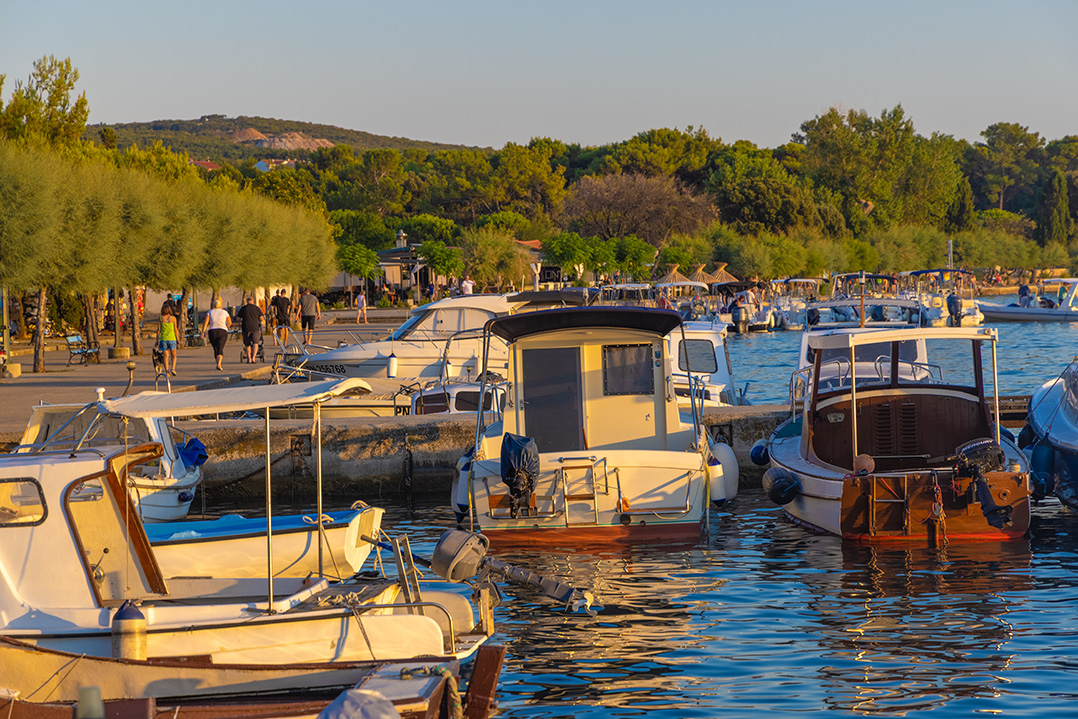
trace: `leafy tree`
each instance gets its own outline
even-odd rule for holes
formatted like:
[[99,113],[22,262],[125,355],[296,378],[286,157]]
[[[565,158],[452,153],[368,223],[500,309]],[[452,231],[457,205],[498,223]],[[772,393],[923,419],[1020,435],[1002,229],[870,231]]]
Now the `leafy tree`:
[[283,167],[268,172],[262,173],[251,182],[251,187],[257,192],[281,203],[307,209],[316,212],[324,212],[326,208],[323,200],[315,194],[310,185],[302,179],[295,169]]
[[607,241],[616,243],[616,262],[619,270],[635,280],[644,280],[650,276],[657,252],[654,246],[634,235],[630,235]]
[[101,143],[106,149],[115,150],[117,146],[116,132],[112,128],[108,127],[104,127],[99,131],[99,135]]
[[879,269],[886,272],[892,272],[944,266],[947,258],[947,237],[939,230],[934,228],[911,226],[900,226],[874,232],[868,238],[879,254]]
[[420,214],[398,221],[398,228],[404,231],[411,240],[423,242],[430,241],[438,241],[446,244],[454,241],[460,233],[460,229],[454,221],[429,214]]
[[544,258],[549,262],[561,268],[567,273],[573,271],[575,267],[579,265],[587,268],[591,264],[592,254],[588,241],[576,233],[568,232],[555,235],[543,242],[542,251]]
[[710,263],[714,249],[713,245],[703,236],[694,236],[679,234],[673,234],[663,243],[656,260],[656,265],[668,272],[670,266],[677,264],[686,272],[694,265]]
[[358,277],[363,278],[365,290],[367,280],[376,278],[382,274],[382,270],[379,266],[379,259],[377,254],[362,244],[356,243],[337,247],[337,261],[341,269],[348,274]]
[[496,193],[492,176],[493,170],[489,157],[483,152],[476,150],[434,152],[431,160],[430,173],[427,178],[427,195],[420,204],[421,210],[437,212],[457,221],[474,222],[479,215],[496,211]]
[[495,201],[498,208],[515,211],[530,217],[559,212],[566,193],[563,167],[551,165],[552,147],[538,145],[522,146],[509,142],[503,149],[495,153],[491,159]]
[[968,231],[974,227],[975,215],[972,190],[968,178],[963,176],[958,183],[955,196],[946,214],[943,224],[943,231],[949,234]]
[[666,128],[649,130],[638,134],[629,140],[614,146],[609,153],[603,157],[598,170],[604,174],[617,173],[642,175],[652,177],[673,176],[695,191],[701,191],[708,176],[709,158],[722,149],[721,141],[711,139],[703,128],[695,129],[689,125],[684,131]]
[[[60,61],[50,54],[35,62],[33,71],[25,84],[17,81],[10,102],[0,109],[0,135],[15,140],[38,141],[55,146],[70,146],[76,144],[84,130],[89,113],[85,92],[73,99],[74,87],[79,78],[78,70],[73,67],[69,58]],[[2,101],[3,76],[0,76],[0,105]]]
[[988,230],[996,230],[1004,232],[1030,240],[1035,239],[1035,225],[1031,220],[1018,214],[998,209],[983,210],[976,213],[976,223],[978,227]]
[[479,217],[474,224],[476,228],[491,226],[503,231],[510,232],[519,239],[523,239],[522,235],[531,227],[532,222],[518,212],[510,211],[501,211]]
[[464,269],[479,285],[500,287],[530,275],[530,257],[515,241],[513,236],[490,227],[464,230],[461,239],[464,252]]
[[1070,217],[1066,181],[1062,172],[1056,169],[1046,179],[1042,187],[1040,202],[1038,208],[1038,218],[1036,232],[1037,241],[1043,248],[1052,243],[1066,245],[1069,233]]
[[360,244],[376,252],[388,249],[393,246],[393,233],[375,213],[368,211],[344,210],[335,210],[330,213],[330,221],[334,228],[334,234],[338,244],[343,245]]
[[437,240],[427,240],[421,244],[417,252],[418,256],[424,259],[433,276],[443,276],[447,278],[456,277],[462,274],[464,270],[463,252],[460,248],[447,246],[444,242]]
[[605,239],[635,235],[657,247],[673,232],[694,233],[716,213],[710,202],[691,193],[674,178],[616,174],[597,178],[584,177],[574,187],[566,201],[565,214],[569,229],[580,233]]
[[994,207],[1000,210],[1020,211],[1028,208],[1034,192],[1033,184],[1039,173],[1039,163],[1044,142],[1038,133],[1030,133],[1028,128],[1015,123],[995,123],[981,132],[984,142],[975,145],[967,150],[965,164],[979,206],[983,208]]
[[786,232],[796,227],[810,227],[820,224],[819,214],[810,191],[787,171],[770,153],[735,146],[720,154],[707,185],[708,191],[714,196],[716,205],[724,221],[731,224],[740,232],[755,234],[763,231]]

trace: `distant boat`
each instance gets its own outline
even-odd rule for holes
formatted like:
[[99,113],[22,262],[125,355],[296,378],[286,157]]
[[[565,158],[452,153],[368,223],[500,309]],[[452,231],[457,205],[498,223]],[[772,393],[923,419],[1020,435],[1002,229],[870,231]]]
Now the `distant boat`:
[[1024,322],[1035,321],[1078,322],[1078,302],[1076,296],[1078,292],[1078,278],[1061,278],[1044,281],[1045,286],[1058,284],[1065,288],[1061,297],[1057,295],[1059,301],[1043,296],[1039,298],[1033,294],[1029,295],[1029,305],[1023,306],[1018,302],[1006,306],[987,302],[978,302],[978,306],[986,319],[990,321],[1011,321]]

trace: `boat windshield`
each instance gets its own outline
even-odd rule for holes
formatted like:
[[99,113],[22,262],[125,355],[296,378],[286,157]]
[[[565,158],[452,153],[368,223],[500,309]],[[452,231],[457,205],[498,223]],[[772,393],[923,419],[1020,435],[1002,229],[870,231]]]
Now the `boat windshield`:
[[495,316],[495,312],[474,308],[434,308],[418,311],[392,333],[388,339],[398,341],[406,339],[410,341],[443,340],[459,332],[467,330],[480,330],[488,320]]

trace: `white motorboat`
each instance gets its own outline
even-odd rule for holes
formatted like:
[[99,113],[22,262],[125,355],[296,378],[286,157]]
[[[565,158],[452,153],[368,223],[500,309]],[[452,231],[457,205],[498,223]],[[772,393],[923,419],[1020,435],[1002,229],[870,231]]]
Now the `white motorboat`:
[[[800,409],[772,433],[761,460],[772,464],[763,481],[765,491],[797,523],[848,539],[940,542],[950,539],[1006,540],[1023,537],[1029,528],[1030,488],[1027,460],[1011,438],[1003,434],[986,399],[981,346],[990,345],[993,394],[999,394],[996,379],[995,330],[967,328],[909,328],[892,330],[875,329],[808,333],[807,342],[813,359],[808,396]],[[956,367],[937,373],[905,353],[922,341],[932,343],[929,353],[947,356]],[[879,355],[868,370],[861,349]],[[956,370],[961,355],[947,349],[956,347],[966,351],[961,373]],[[839,371],[826,381],[828,365]]]
[[903,272],[899,274],[900,282],[906,283],[905,289],[899,291],[899,296],[917,300],[922,306],[922,325],[934,327],[944,326],[971,327],[983,325],[984,319],[973,296],[973,273],[965,270],[942,268],[937,269]]
[[806,314],[808,306],[818,301],[819,289],[822,280],[818,278],[809,278],[794,277],[781,280],[774,280],[771,284],[774,296],[773,304],[778,316],[777,324],[778,328],[788,330],[803,330],[806,324]]
[[720,503],[737,495],[737,463],[729,446],[714,441],[700,424],[695,404],[684,414],[677,402],[666,337],[681,331],[682,317],[669,310],[622,307],[553,310],[494,319],[487,324],[488,345],[500,340],[509,346],[508,399],[501,419],[488,425],[478,412],[475,446],[460,460],[451,500],[462,521],[468,521],[499,542],[671,540],[697,536],[711,502]]
[[1045,281],[1044,286],[1060,285],[1060,290],[1054,299],[1046,296],[1030,298],[1031,302],[1025,307],[1020,303],[1013,303],[1007,306],[982,301],[977,304],[985,319],[995,322],[1002,321],[1013,321],[1022,322],[1033,321],[1078,322],[1078,303],[1075,298],[1078,293],[1078,278],[1060,278]]
[[478,375],[481,352],[481,331],[486,322],[494,317],[546,307],[588,304],[591,298],[585,287],[549,292],[525,292],[501,295],[467,295],[448,298],[421,306],[412,311],[409,319],[383,340],[350,344],[316,353],[307,348],[281,355],[282,364],[300,367],[316,376],[335,377],[387,378],[435,380],[440,379],[475,379]]
[[1035,391],[1029,402],[1027,425],[1019,436],[1019,442],[1028,454],[1033,472],[1034,495],[1039,497],[1053,494],[1073,510],[1078,510],[1078,358],[1065,368],[1058,377],[1045,383]]
[[737,406],[749,404],[746,397],[747,385],[739,390],[736,386],[727,343],[728,323],[720,318],[706,315],[704,319],[683,321],[681,331],[670,332],[665,338],[666,356],[679,404],[683,409],[689,408],[689,394],[695,388],[697,407]]
[[923,305],[915,299],[871,296],[858,297],[820,301],[809,305],[806,310],[806,331],[814,331],[823,328],[854,327],[896,327],[900,325],[924,326],[922,322]]
[[[220,577],[253,578],[266,576],[266,519],[227,515],[217,519],[147,524],[144,528],[166,580],[171,577]],[[306,577],[319,572],[318,534],[322,533],[324,551],[322,572],[333,579],[344,579],[361,570],[373,547],[361,537],[379,537],[383,508],[364,506],[358,509],[324,513],[319,529],[314,514],[280,515],[273,518],[274,577]]]
[[[194,437],[172,425],[170,414],[151,412],[134,417],[106,408],[104,394],[99,392],[98,401],[87,404],[42,404],[35,406],[15,453],[54,451],[84,447],[127,445],[155,442],[163,446],[163,454],[160,460],[142,466],[129,477],[129,490],[143,522],[171,522],[183,519],[187,514],[197,488],[203,477],[202,466],[207,457],[204,445]],[[184,442],[177,444],[176,437],[181,437]]]

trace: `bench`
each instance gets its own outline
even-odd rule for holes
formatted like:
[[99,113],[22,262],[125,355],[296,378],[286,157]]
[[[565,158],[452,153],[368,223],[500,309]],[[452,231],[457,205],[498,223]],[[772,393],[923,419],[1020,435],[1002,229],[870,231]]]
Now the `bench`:
[[69,352],[68,367],[74,360],[86,365],[89,361],[100,362],[99,347],[96,342],[92,346],[86,342],[80,334],[76,334],[65,337],[66,344]]

